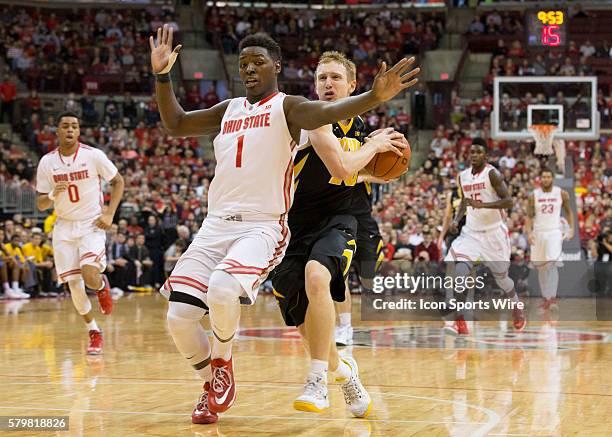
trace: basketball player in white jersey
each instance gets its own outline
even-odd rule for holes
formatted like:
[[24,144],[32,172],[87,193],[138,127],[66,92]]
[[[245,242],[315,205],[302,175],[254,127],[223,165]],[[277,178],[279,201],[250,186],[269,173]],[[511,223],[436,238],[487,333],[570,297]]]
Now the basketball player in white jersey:
[[[63,112],[58,118],[57,134],[59,142],[58,148],[42,157],[37,168],[37,206],[41,212],[53,207],[58,216],[53,231],[53,245],[55,265],[59,282],[68,284],[74,306],[83,317],[88,328],[90,340],[87,353],[95,355],[102,353],[103,341],[101,332],[94,318],[91,304],[84,287],[96,290],[102,313],[109,315],[113,309],[108,279],[102,273],[106,267],[106,230],[110,228],[112,220],[123,194],[124,182],[116,167],[102,151],[79,142],[80,128],[78,116],[70,112]],[[109,182],[111,189],[110,204],[104,208],[103,201],[102,181]]]
[[563,237],[561,227],[561,209],[563,209],[568,220],[569,230],[565,237],[568,241],[574,237],[574,216],[571,209],[569,195],[566,191],[553,185],[554,177],[552,170],[546,169],[541,172],[541,187],[537,189],[529,196],[528,211],[528,216],[525,223],[525,227],[531,246],[531,260],[538,271],[538,277],[541,291],[544,301],[541,308],[545,310],[556,309],[556,297],[559,279],[558,264],[561,260]]
[[[471,166],[459,174],[458,184],[462,199],[458,212],[451,225],[451,233],[455,232],[462,218],[466,213],[466,223],[462,228],[458,238],[454,240],[445,259],[446,262],[455,262],[455,276],[468,277],[476,261],[483,262],[491,271],[497,284],[507,296],[519,303],[519,299],[514,289],[514,281],[508,277],[508,270],[510,265],[511,247],[505,220],[505,210],[512,208],[513,202],[507,187],[499,171],[487,162],[487,142],[481,138],[474,138],[470,150]],[[523,330],[526,324],[524,312],[516,306],[513,310],[513,325],[516,330]],[[457,327],[447,320],[445,331],[458,331]],[[460,316],[454,323],[465,323]],[[461,326],[461,330],[467,333],[467,327]]]
[[[418,69],[407,72],[413,61],[404,59],[389,70],[383,65],[369,92],[334,103],[307,100],[303,97],[288,96],[278,91],[277,77],[281,70],[281,54],[279,45],[266,34],[249,35],[239,45],[239,73],[248,96],[226,100],[209,109],[185,112],[176,100],[168,74],[181,46],[172,49],[172,30],[166,25],[157,31],[157,40],[150,38],[152,70],[156,75],[156,95],[163,124],[170,135],[183,137],[216,134],[213,144],[217,163],[215,177],[209,188],[208,213],[200,231],[186,252],[180,259],[164,287],[169,296],[168,326],[177,348],[205,381],[203,393],[192,415],[193,423],[213,423],[217,421],[217,414],[225,411],[234,403],[236,395],[231,348],[233,338],[239,326],[240,300],[252,304],[255,300],[259,285],[282,259],[289,237],[286,217],[293,199],[293,160],[302,129],[310,130],[357,115],[377,106],[415,83]],[[209,307],[214,339],[212,354],[200,321]]]

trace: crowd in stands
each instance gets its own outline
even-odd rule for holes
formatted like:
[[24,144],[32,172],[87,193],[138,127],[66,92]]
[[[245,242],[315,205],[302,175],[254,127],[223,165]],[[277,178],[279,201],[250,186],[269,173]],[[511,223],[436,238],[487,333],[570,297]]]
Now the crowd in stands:
[[5,6],[0,14],[0,53],[14,74],[32,90],[82,93],[86,76],[98,77],[115,76],[115,87],[106,90],[119,90],[119,83],[123,81],[125,90],[142,93],[150,93],[149,36],[162,24],[167,23],[178,31],[178,25],[174,18],[172,6],[154,7],[139,9],[55,9],[51,12],[47,9]]
[[[120,101],[109,94],[100,113],[87,90],[77,99],[71,86],[59,89],[67,92],[63,107],[82,116],[81,141],[102,149],[118,167],[126,182],[123,202],[107,239],[108,272],[113,288],[123,290],[159,286],[197,231],[207,212],[206,196],[214,172],[214,162],[204,158],[197,140],[172,138],[163,133],[155,100],[137,104],[128,91]],[[489,91],[478,101],[467,102],[453,94],[451,120],[437,129],[425,164],[398,181],[376,188],[374,212],[383,233],[387,261],[440,262],[448,248],[440,233],[447,196],[458,172],[467,166],[467,153],[471,138],[484,137],[490,144],[490,161],[501,170],[516,200],[508,221],[511,236],[513,260],[525,263],[529,261],[529,245],[523,228],[528,195],[538,183],[538,175],[544,163],[532,154],[533,146],[524,142],[492,141],[488,121],[493,101]],[[360,87],[370,81],[380,49],[393,55],[417,52],[420,47],[435,47],[444,27],[443,19],[432,13],[416,14],[360,11],[353,14],[333,12],[313,15],[309,12],[266,9],[257,14],[244,10],[210,9],[206,28],[227,36],[221,42],[226,52],[235,52],[239,37],[264,29],[285,43],[284,76],[289,81],[298,78],[312,83],[312,72],[320,52],[332,48],[347,52],[358,61]],[[134,63],[130,68],[146,67],[140,40],[163,21],[172,22],[172,14],[135,11],[84,13],[81,32],[74,32],[67,14],[42,18],[41,14],[8,8],[1,14],[0,41],[7,49],[28,41],[28,49],[18,53],[18,59],[31,56],[50,68],[81,68],[71,57],[87,56],[87,66],[97,59],[105,66],[123,63],[124,47],[133,47]],[[55,214],[51,214],[42,224],[18,216],[0,223],[0,279],[4,290],[35,295],[57,292],[50,239]],[[575,169],[579,232],[582,247],[588,259],[600,257],[602,240],[608,237],[612,226],[611,189],[612,147],[607,137],[598,142],[568,142],[568,155],[572,157]],[[0,81],[0,96],[14,105],[10,74],[16,73],[30,85],[30,96],[21,102],[24,121],[15,125],[30,148],[42,156],[56,147],[54,114],[45,113],[37,92],[55,81],[30,81],[31,65],[18,60],[10,63],[14,69]],[[33,190],[35,166],[4,134],[0,140],[0,178],[6,186]],[[369,130],[389,125],[408,135],[420,124],[400,108],[384,104],[362,116]],[[213,86],[204,96],[197,88],[176,90],[179,100],[186,109],[210,107],[220,100]],[[506,51],[503,42],[491,62],[494,74],[510,74],[508,60],[524,56],[519,42]],[[577,50],[584,57],[595,56],[588,44]],[[611,107],[602,90],[599,97],[603,108]],[[96,30],[107,29],[104,37],[99,39]],[[62,42],[59,49],[54,42],[58,37]],[[387,44],[372,44],[373,39]]]
[[[82,141],[102,148],[119,168],[126,181],[126,190],[117,222],[108,233],[107,246],[108,271],[113,287],[123,290],[160,285],[182,252],[186,249],[206,214],[206,194],[214,169],[214,163],[200,157],[198,143],[191,139],[179,139],[164,137],[159,122],[147,126],[144,120],[135,120],[137,128],[131,129],[105,124],[82,131]],[[515,141],[492,141],[487,118],[465,106],[460,110],[467,115],[454,123],[439,126],[431,143],[431,149],[423,166],[411,172],[401,180],[385,186],[378,186],[374,213],[384,236],[384,252],[387,260],[418,262],[440,262],[448,249],[441,233],[447,196],[459,171],[469,166],[468,153],[471,138],[484,137],[489,142],[489,159],[503,174],[516,202],[508,219],[514,262],[527,264],[529,257],[529,246],[524,229],[528,195],[537,186],[541,169],[549,164],[532,154],[533,144]],[[612,142],[603,136],[600,142],[567,142],[568,155],[573,159],[576,179],[577,219],[581,244],[587,259],[598,259],[598,249],[612,228],[612,207],[609,194],[612,190]],[[48,264],[52,261],[48,232],[54,219],[52,214],[40,230],[29,220],[9,220],[2,225],[5,252],[14,255],[15,247],[20,245],[24,257],[17,256],[22,265],[18,274],[14,263],[4,262],[3,282],[11,287],[14,277],[31,292],[55,290],[54,286],[48,287],[55,277]],[[369,129],[398,124],[404,112],[383,106],[364,116]],[[19,166],[24,184],[32,180],[32,169],[22,162]],[[14,178],[15,164],[10,172],[5,165],[1,178]],[[30,243],[39,248],[39,239],[43,246],[34,253],[23,246]],[[402,124],[405,131],[411,132],[410,119]],[[48,131],[53,136],[53,122]]]
[[281,79],[290,91],[314,98],[313,76],[320,54],[327,50],[337,50],[346,54],[359,66],[356,92],[360,93],[368,86],[378,69],[380,60],[386,61],[391,66],[403,56],[437,48],[445,26],[444,14],[433,12],[413,12],[384,9],[377,10],[331,11],[276,9],[211,8],[207,11],[205,27],[209,41],[220,45],[225,53],[236,53],[239,41],[246,35],[262,31],[268,33],[278,41],[283,51],[284,65]]

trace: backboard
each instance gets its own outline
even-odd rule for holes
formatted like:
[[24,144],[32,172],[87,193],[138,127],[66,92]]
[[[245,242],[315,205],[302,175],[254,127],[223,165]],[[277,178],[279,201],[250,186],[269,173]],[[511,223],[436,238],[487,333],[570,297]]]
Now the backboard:
[[597,111],[597,77],[531,76],[495,77],[493,93],[494,104],[491,116],[491,130],[493,139],[505,139],[512,140],[533,138],[528,128],[531,124],[551,124],[557,126],[555,138],[570,140],[593,140],[599,138],[599,115]]

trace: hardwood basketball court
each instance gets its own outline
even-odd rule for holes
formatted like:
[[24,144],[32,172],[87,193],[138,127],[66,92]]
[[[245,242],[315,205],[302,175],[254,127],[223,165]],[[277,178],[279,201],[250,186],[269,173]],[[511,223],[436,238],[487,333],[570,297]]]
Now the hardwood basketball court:
[[235,364],[238,392],[236,403],[215,425],[191,425],[190,414],[201,389],[198,379],[177,352],[165,324],[166,303],[159,294],[131,295],[118,301],[110,318],[97,317],[106,337],[103,357],[86,357],[86,329],[68,299],[0,302],[0,330],[3,348],[0,360],[0,381],[2,388],[0,415],[70,415],[69,432],[23,432],[19,435],[121,436],[133,435],[306,436],[459,436],[510,435],[566,436],[570,435],[609,436],[609,416],[612,409],[610,322],[565,322],[553,327],[541,323],[530,325],[524,333],[500,332],[498,324],[478,325],[474,335],[466,339],[444,337],[436,323],[360,323],[356,305],[354,317],[356,346],[350,349],[360,365],[362,380],[374,399],[374,411],[368,419],[355,419],[346,411],[339,386],[330,386],[331,410],[321,415],[293,411],[292,400],[299,394],[307,371],[307,360],[296,331],[284,327],[273,297],[262,295],[254,307],[243,308],[240,339],[235,344]]

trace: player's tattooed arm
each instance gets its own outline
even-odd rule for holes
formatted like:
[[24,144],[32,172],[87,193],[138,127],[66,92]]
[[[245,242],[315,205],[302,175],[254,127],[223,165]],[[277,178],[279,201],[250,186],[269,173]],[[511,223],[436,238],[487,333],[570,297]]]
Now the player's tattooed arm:
[[413,57],[409,59],[404,58],[388,70],[384,61],[374,80],[371,90],[362,94],[341,99],[334,102],[316,101],[310,101],[300,96],[287,96],[284,102],[285,115],[292,135],[294,139],[298,138],[299,129],[311,130],[345,119],[357,116],[371,109],[392,98],[400,92],[416,84],[418,80],[414,77],[419,73],[420,68],[409,69],[416,59]]
[[392,151],[402,157],[401,149],[407,146],[400,140],[404,137],[401,133],[397,133],[392,130],[377,135],[375,139],[370,140],[359,149],[354,151],[347,151],[343,150],[338,139],[333,133],[331,125],[324,125],[326,126],[308,132],[309,140],[318,155],[321,159],[333,178],[346,179],[357,173],[368,164],[375,154],[388,151]]
[[535,215],[535,198],[533,193],[531,193],[528,199],[527,212],[527,216],[525,220],[524,228],[526,235],[527,233],[529,243],[532,245],[534,244],[533,233],[533,222]]
[[570,198],[568,192],[564,190],[561,190],[562,202],[562,206],[568,221],[569,229],[567,236],[566,234],[566,239],[569,240],[573,239],[574,235],[575,223],[575,217],[571,208],[570,202]]
[[485,203],[477,200],[469,199],[465,199],[466,205],[477,209],[481,208],[486,209],[511,209],[513,206],[513,201],[507,186],[504,181],[500,173],[496,170],[489,171],[489,179],[500,200]]
[[124,187],[124,181],[122,176],[118,173],[110,180],[110,198],[109,205],[104,209],[102,214],[94,221],[94,225],[105,230],[110,229],[114,216],[123,195]]
[[155,85],[155,93],[163,126],[171,136],[180,137],[210,135],[218,131],[223,116],[228,105],[229,99],[208,109],[185,112],[179,103],[173,91],[171,80],[162,80],[161,76],[168,76],[166,72],[170,62],[174,62],[182,45],[178,45],[172,50],[173,30],[167,24],[163,28],[158,28],[156,40],[151,36],[149,40],[151,52],[151,64],[153,73],[159,75]]

